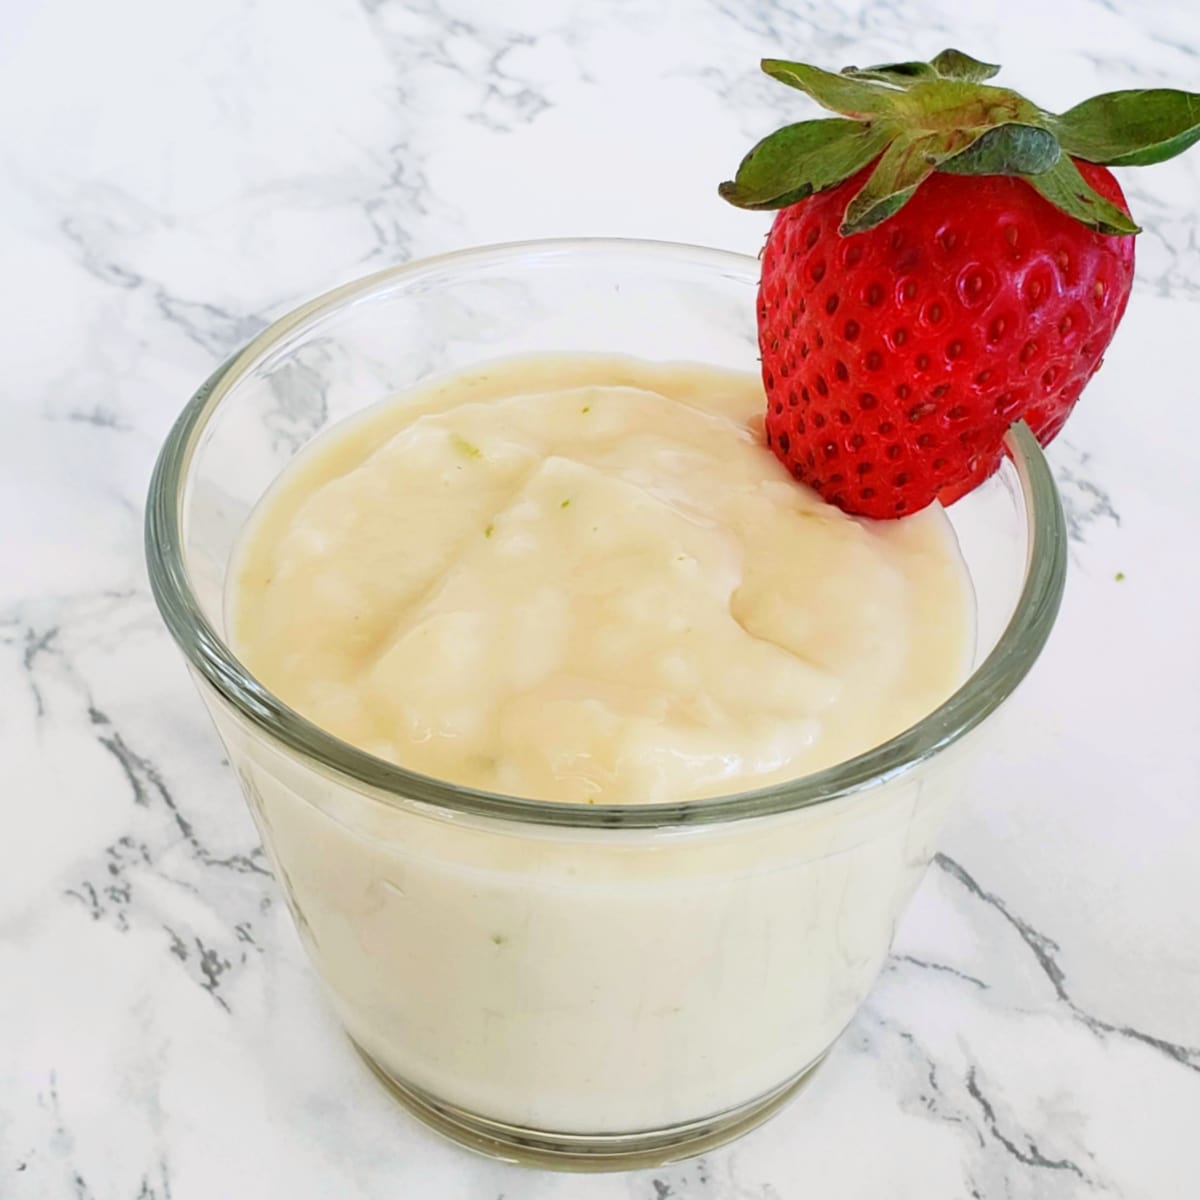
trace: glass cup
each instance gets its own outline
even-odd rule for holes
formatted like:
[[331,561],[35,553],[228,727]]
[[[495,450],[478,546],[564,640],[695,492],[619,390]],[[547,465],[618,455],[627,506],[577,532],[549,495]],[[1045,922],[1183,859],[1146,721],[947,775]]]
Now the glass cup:
[[977,649],[971,678],[933,714],[885,744],[842,764],[779,786],[686,803],[613,806],[541,802],[473,790],[390,765],[335,738],[287,707],[248,673],[227,644],[224,591],[232,550],[249,513],[288,461],[326,427],[433,376],[524,352],[601,352],[756,370],[756,260],[736,254],[649,241],[543,241],[466,251],[395,268],[333,291],[278,321],[215,372],[189,403],[165,443],[150,487],[145,542],[154,595],[226,746],[304,944],[353,1043],[392,1092],[429,1124],[467,1145],[509,1159],[583,1170],[651,1165],[697,1153],[754,1126],[800,1088],[852,1018],[884,964],[897,920],[931,858],[944,811],[967,788],[994,713],[1036,661],[1057,614],[1065,572],[1065,525],[1053,480],[1035,439],[1022,425],[1012,431],[1001,472],[950,511],[977,597]]

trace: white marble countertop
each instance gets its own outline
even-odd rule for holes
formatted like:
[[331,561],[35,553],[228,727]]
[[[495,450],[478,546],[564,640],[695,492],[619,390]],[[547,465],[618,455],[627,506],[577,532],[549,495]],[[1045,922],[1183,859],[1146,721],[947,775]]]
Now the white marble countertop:
[[1052,454],[1072,524],[1072,564],[1063,617],[1042,660],[1006,713],[1007,744],[985,786],[958,811],[871,1000],[810,1090],[773,1122],[726,1150],[659,1172],[575,1178],[493,1164],[441,1142],[394,1105],[350,1051],[317,989],[218,744],[150,599],[141,554],[142,505],[151,463],[167,427],[200,379],[268,318],[337,283],[406,258],[481,242],[566,234],[638,235],[756,250],[767,219],[727,209],[714,191],[753,139],[805,103],[755,72],[763,54],[836,65],[929,55],[948,44],[1009,65],[1005,80],[1060,108],[1101,89],[1200,83],[1200,20],[1190,2],[892,0],[268,0],[5,0],[0,10],[0,614],[0,1197],[93,1200],[361,1197],[614,1200],[1180,1198],[1200,1195],[1200,688],[1196,341],[1200,328],[1200,155],[1123,176],[1143,234],[1133,301],[1107,362]]

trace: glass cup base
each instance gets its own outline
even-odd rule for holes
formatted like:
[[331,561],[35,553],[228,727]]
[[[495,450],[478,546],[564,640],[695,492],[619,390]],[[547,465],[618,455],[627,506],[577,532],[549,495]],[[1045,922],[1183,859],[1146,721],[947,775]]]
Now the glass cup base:
[[809,1084],[828,1054],[828,1049],[795,1075],[770,1092],[733,1109],[699,1120],[655,1130],[604,1134],[555,1133],[498,1122],[457,1108],[394,1076],[353,1040],[353,1046],[374,1074],[403,1106],[432,1130],[463,1147],[488,1157],[524,1166],[568,1172],[598,1172],[635,1170],[662,1166],[698,1155],[738,1138],[769,1119]]

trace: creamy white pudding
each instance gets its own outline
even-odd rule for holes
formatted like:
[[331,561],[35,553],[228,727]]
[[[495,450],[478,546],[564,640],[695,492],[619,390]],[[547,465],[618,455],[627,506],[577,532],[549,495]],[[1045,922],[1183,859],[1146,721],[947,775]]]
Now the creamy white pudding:
[[[602,358],[548,357],[501,363],[399,398],[323,435],[281,476],[248,523],[227,592],[233,646],[260,681],[308,719],[380,757],[455,783],[550,801],[631,805],[687,800],[778,783],[857,755],[919,720],[950,694],[970,669],[973,624],[970,586],[948,520],[939,508],[881,526],[848,518],[790,480],[760,440],[758,380],[713,369]],[[924,867],[942,808],[954,795],[954,750],[914,777],[778,816],[656,830],[566,827],[455,814],[397,802],[302,762],[216,708],[217,716],[303,935],[352,1037],[392,1078],[485,1121],[579,1135],[663,1129],[736,1109],[777,1089],[820,1057],[862,1001],[886,955],[895,917]]]
[[948,521],[938,506],[903,521],[875,523],[850,518],[791,480],[760,440],[761,386],[754,377],[695,366],[656,366],[631,360],[553,357],[502,363],[400,399],[323,436],[277,483],[252,520],[237,559],[229,604],[234,646],[253,674],[312,722],[383,758],[455,783],[537,799],[622,804],[684,800],[779,782],[849,759],[913,724],[954,691],[969,667],[972,625],[968,580]]

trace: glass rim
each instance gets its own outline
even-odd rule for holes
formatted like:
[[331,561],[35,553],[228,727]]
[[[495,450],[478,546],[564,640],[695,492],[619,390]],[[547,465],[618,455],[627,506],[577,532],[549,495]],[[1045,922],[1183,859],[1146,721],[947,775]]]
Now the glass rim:
[[759,262],[751,256],[699,246],[636,239],[584,238],[535,240],[483,246],[425,258],[377,272],[324,293],[279,318],[217,368],[190,399],[166,437],[151,477],[145,519],[145,551],[152,592],[167,628],[194,670],[244,718],[275,741],[353,783],[384,805],[426,804],[447,812],[546,826],[617,829],[698,826],[777,814],[846,797],[905,774],[944,751],[986,719],[1015,690],[1043,649],[1060,606],[1066,574],[1067,536],[1061,501],[1047,462],[1035,437],[1023,423],[1013,426],[1005,439],[1025,503],[1029,537],[1025,576],[1014,611],[993,649],[954,693],[920,721],[884,743],[834,766],[766,787],[671,803],[588,804],[532,799],[476,789],[428,776],[376,757],[328,733],[282,702],[250,674],[204,615],[192,587],[184,557],[181,504],[191,463],[210,420],[239,379],[269,358],[286,337],[380,291],[455,267],[480,267],[537,258],[544,260],[584,257],[611,261],[616,253],[710,268],[754,280]]

